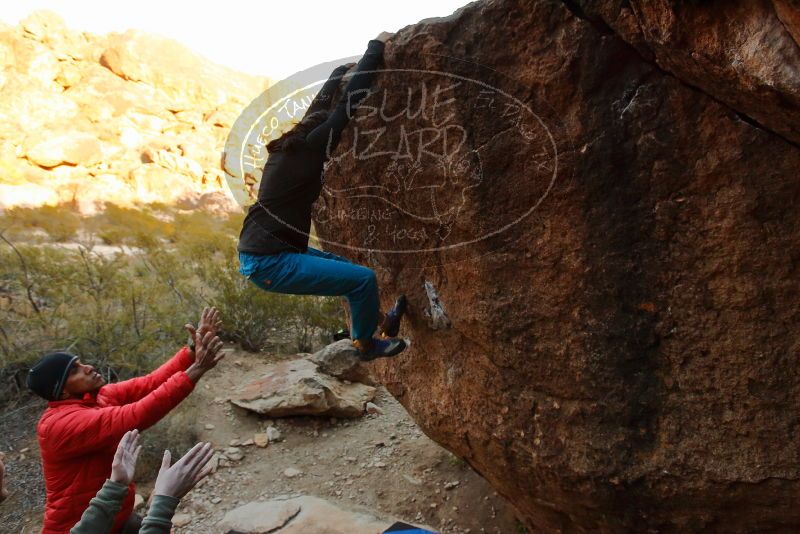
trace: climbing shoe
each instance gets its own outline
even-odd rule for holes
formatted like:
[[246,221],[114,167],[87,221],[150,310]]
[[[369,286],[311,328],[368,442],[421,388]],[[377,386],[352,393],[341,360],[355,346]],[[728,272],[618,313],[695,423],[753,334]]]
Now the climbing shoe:
[[396,300],[394,306],[386,314],[380,329],[382,337],[387,338],[393,338],[398,335],[402,318],[406,311],[407,307],[407,299],[405,295],[400,295]]
[[332,337],[334,341],[338,341],[344,339],[349,339],[350,337],[350,333],[348,329],[343,328],[334,333]]
[[406,349],[406,342],[402,339],[387,339],[371,338],[364,340],[353,340],[353,344],[359,351],[359,358],[363,361],[369,361],[381,357],[389,357],[394,356]]

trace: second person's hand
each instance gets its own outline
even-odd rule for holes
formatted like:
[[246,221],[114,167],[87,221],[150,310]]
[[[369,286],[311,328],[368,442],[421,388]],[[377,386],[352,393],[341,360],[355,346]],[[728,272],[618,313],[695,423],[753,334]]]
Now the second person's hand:
[[143,447],[139,444],[139,434],[137,429],[125,433],[119,443],[112,462],[110,480],[118,483],[127,486],[133,481],[136,463]]
[[212,466],[210,462],[214,454],[214,450],[210,443],[197,443],[192,449],[170,467],[171,455],[169,450],[165,450],[160,469],[154,487],[154,494],[175,497],[179,499],[185,495],[201,480],[211,472]]

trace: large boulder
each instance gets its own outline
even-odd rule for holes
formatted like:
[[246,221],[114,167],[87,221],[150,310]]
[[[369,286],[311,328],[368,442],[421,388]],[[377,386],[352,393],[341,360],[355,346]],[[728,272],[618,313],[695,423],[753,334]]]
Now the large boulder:
[[[776,12],[769,1],[694,2],[497,0],[472,3],[449,18],[428,20],[398,32],[387,49],[385,72],[344,134],[330,167],[314,223],[327,248],[375,267],[387,306],[391,295],[406,292],[410,305],[404,332],[415,344],[399,357],[374,363],[373,371],[431,437],[464,459],[515,505],[526,527],[537,532],[755,531],[800,529],[800,307],[800,185],[798,50],[781,21],[791,20],[797,3],[783,2],[791,14]],[[453,325],[434,325],[427,281]],[[443,148],[423,147],[408,132],[454,139]]]

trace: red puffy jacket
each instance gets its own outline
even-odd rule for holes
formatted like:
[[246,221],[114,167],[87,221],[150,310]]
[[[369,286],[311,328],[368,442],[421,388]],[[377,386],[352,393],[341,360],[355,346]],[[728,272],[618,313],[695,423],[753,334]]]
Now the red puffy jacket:
[[[46,488],[46,506],[42,534],[66,534],[79,521],[82,514],[110,474],[112,461],[119,441],[126,431],[136,429],[143,430],[155,424],[192,392],[194,385],[184,371],[192,362],[189,350],[184,347],[171,359],[149,375],[103,386],[95,395],[87,394],[83,398],[49,402],[37,426]],[[121,510],[115,519],[111,533],[119,532],[133,509],[135,485],[131,484]]]

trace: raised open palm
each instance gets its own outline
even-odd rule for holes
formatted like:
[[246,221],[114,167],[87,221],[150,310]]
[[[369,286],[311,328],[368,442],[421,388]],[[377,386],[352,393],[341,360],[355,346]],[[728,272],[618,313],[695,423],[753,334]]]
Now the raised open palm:
[[142,448],[139,442],[139,433],[137,429],[125,433],[118,445],[112,464],[110,480],[124,485],[128,485],[133,481],[136,463]]

